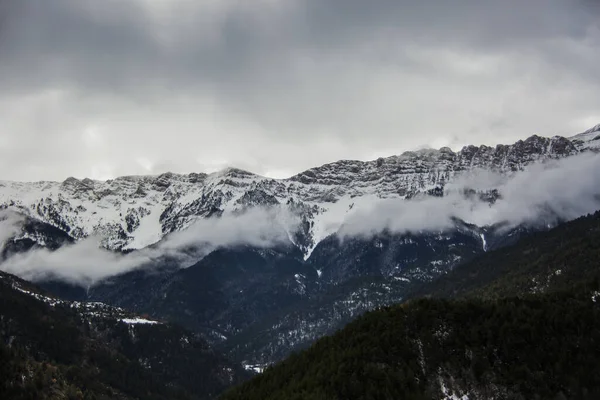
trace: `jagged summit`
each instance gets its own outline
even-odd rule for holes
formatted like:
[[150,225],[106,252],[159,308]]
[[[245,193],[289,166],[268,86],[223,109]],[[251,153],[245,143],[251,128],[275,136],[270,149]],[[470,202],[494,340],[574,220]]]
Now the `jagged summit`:
[[183,174],[167,173],[151,176],[126,176],[104,181],[70,177],[62,182],[40,182],[28,183],[0,181],[0,207],[13,209],[31,218],[57,227],[76,240],[95,234],[103,237],[103,246],[115,250],[139,249],[155,243],[169,233],[185,229],[198,219],[244,210],[249,207],[279,205],[298,215],[303,222],[302,238],[295,241],[307,255],[318,242],[335,231],[337,225],[330,220],[342,218],[350,207],[373,198],[409,198],[421,193],[439,189],[465,171],[481,168],[507,174],[521,170],[531,163],[542,160],[564,158],[581,152],[600,148],[596,127],[569,139],[558,136],[549,139],[535,135],[510,145],[484,146],[467,146],[456,152],[447,147],[405,152],[399,155],[368,161],[343,160],[312,168],[286,179],[272,179],[237,168],[227,168],[210,174],[198,173]]

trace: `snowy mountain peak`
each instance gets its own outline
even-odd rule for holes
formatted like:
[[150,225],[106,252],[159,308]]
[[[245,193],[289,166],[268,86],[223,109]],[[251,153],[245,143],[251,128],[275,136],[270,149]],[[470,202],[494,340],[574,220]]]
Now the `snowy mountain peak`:
[[579,150],[585,150],[600,151],[600,124],[599,124],[581,133],[569,138],[575,145]]

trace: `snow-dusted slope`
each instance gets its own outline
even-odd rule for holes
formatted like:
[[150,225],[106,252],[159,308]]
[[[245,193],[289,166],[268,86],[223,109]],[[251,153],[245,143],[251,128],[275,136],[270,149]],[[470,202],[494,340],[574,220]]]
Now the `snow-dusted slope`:
[[579,150],[584,150],[589,149],[597,151],[600,151],[600,124],[599,124],[579,134],[569,138],[575,145]]
[[34,298],[53,307],[57,306],[74,309],[83,318],[88,320],[93,319],[115,319],[123,322],[127,324],[159,324],[162,322],[143,318],[135,314],[118,307],[114,307],[100,302],[83,302],[63,300],[51,295],[43,294],[35,287],[26,282],[6,273],[0,272],[0,285],[4,285],[8,286],[12,289],[25,294]]
[[116,250],[139,249],[157,242],[169,233],[185,229],[198,219],[230,213],[261,205],[278,205],[298,215],[303,221],[302,232],[293,239],[307,256],[320,241],[338,229],[348,211],[377,199],[388,198],[408,199],[419,193],[442,188],[466,170],[481,168],[506,173],[517,171],[536,161],[562,158],[596,147],[600,141],[594,139],[597,131],[591,130],[570,139],[560,137],[546,138],[534,136],[511,145],[485,146],[467,146],[457,153],[448,148],[421,150],[366,162],[356,161],[340,161],[305,171],[288,179],[271,179],[233,168],[210,174],[196,174],[182,175],[167,173],[157,176],[128,176],[106,181],[69,178],[63,182],[45,182],[25,183],[0,181],[0,208],[8,208],[59,228],[75,239],[98,235],[105,247]]

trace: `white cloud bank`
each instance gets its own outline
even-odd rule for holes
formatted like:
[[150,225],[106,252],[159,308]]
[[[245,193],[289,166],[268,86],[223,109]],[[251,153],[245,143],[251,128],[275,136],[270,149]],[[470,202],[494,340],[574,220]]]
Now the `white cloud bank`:
[[[590,153],[542,164],[534,164],[523,171],[509,177],[487,171],[473,171],[445,187],[445,197],[430,197],[408,201],[386,200],[375,202],[368,207],[362,207],[349,215],[338,232],[341,237],[354,236],[369,236],[385,230],[397,233],[438,230],[443,230],[454,226],[453,218],[457,218],[481,227],[502,223],[514,226],[524,223],[534,223],[542,217],[550,217],[555,219],[570,220],[600,209],[600,155]],[[497,189],[501,196],[493,205],[482,201],[477,198],[466,198],[461,194],[464,188],[468,188],[480,191]]]
[[[184,267],[189,266],[216,248],[239,245],[247,245],[264,248],[290,243],[288,232],[293,231],[298,222],[294,216],[280,208],[268,209],[256,208],[239,215],[225,215],[220,218],[212,218],[199,220],[188,229],[170,235],[156,245],[141,250],[126,254],[117,253],[100,248],[98,238],[91,237],[72,245],[65,246],[55,251],[40,249],[14,255],[0,264],[0,269],[28,280],[39,280],[54,278],[84,285],[90,285],[103,278],[132,270],[142,266],[155,264],[167,257],[174,259]],[[14,227],[14,220],[5,219],[0,226],[3,238],[8,239],[18,232],[18,228],[9,232],[5,227],[9,221]]]
[[10,210],[2,210],[0,213],[0,251],[2,251],[4,247],[5,242],[12,237],[14,237],[21,229],[21,225],[24,220],[23,216],[14,212]]

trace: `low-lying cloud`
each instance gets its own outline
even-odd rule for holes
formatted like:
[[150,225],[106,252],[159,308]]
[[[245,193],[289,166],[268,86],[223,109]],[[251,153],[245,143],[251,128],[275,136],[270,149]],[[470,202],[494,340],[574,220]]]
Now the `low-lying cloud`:
[[[36,281],[52,278],[87,286],[104,278],[136,269],[143,266],[153,267],[170,259],[183,267],[188,267],[216,248],[240,245],[267,248],[290,243],[289,233],[298,223],[295,217],[282,208],[263,209],[256,208],[239,215],[227,214],[220,218],[200,219],[187,229],[170,235],[156,245],[126,254],[111,251],[101,248],[99,238],[90,237],[72,245],[65,246],[55,251],[50,251],[43,248],[12,256],[0,265],[0,269],[28,280]],[[13,218],[10,223],[16,228],[11,231],[5,230],[3,223],[1,231],[6,240],[18,233],[17,220]]]
[[[444,230],[453,227],[455,218],[480,226],[488,226],[504,222],[507,227],[535,223],[541,219],[570,220],[600,209],[600,159],[599,154],[583,154],[578,156],[555,161],[531,165],[523,171],[507,176],[486,171],[474,171],[447,185],[444,197],[429,197],[408,201],[386,200],[373,202],[370,206],[360,208],[348,216],[339,230],[339,237],[358,236],[370,236],[385,230],[395,233]],[[471,189],[481,192],[497,189],[501,197],[491,204],[473,196],[465,198],[464,189]]]
[[21,230],[21,226],[24,220],[23,216],[17,213],[10,210],[2,210],[0,213],[0,252],[4,249],[4,245],[6,241],[15,235]]

